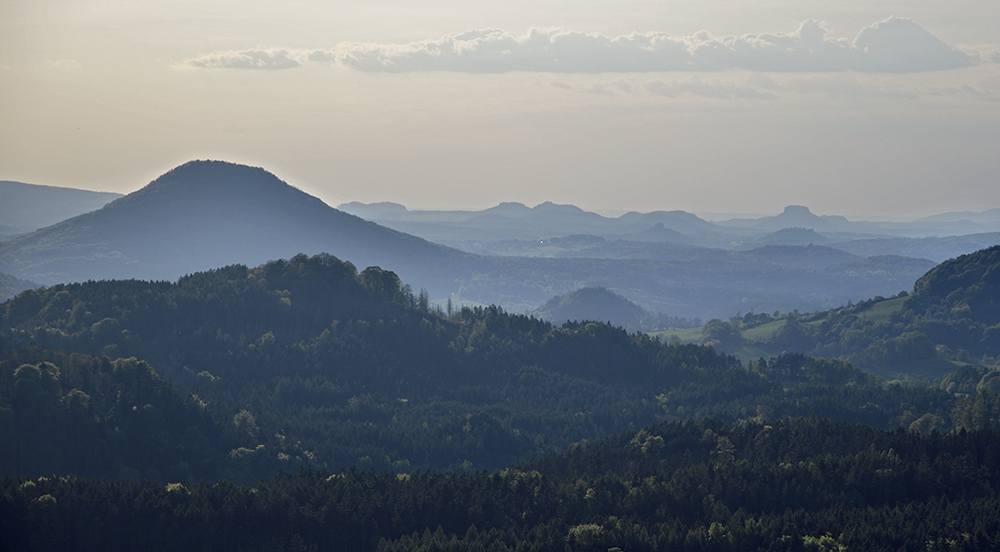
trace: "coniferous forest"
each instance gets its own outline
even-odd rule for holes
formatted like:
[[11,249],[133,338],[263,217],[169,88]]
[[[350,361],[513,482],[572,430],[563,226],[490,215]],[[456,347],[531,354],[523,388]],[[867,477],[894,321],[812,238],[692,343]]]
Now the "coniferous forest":
[[[790,353],[743,362],[702,345],[670,343],[595,321],[553,324],[493,307],[442,308],[379,266],[362,269],[329,255],[298,256],[253,267],[238,265],[187,275],[176,282],[94,281],[24,291],[0,309],[0,545],[10,550],[984,550],[999,548],[1000,403],[991,392],[990,369],[969,365],[940,381],[880,379],[843,360]],[[918,281],[914,304],[925,318],[954,310],[938,297],[956,297],[935,278]],[[973,295],[980,324],[991,324],[991,289]],[[968,274],[974,269],[948,265],[948,274]]]

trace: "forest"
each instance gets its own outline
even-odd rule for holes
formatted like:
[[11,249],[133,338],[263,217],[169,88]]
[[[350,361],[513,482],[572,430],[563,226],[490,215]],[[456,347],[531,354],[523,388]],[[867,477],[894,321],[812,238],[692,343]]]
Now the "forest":
[[[93,281],[28,290],[0,306],[0,542],[9,550],[615,550],[983,550],[998,546],[997,486],[1000,409],[993,370],[970,362],[937,380],[884,380],[843,359],[814,357],[792,352],[745,362],[704,345],[682,344],[596,322],[554,324],[492,307],[438,308],[382,267],[366,268],[323,254],[194,273],[173,282]],[[989,290],[976,292],[994,272],[976,267],[991,257],[932,270],[903,301],[924,321],[954,312],[953,301],[964,301],[981,325],[993,323]]]
[[331,472],[304,467],[242,486],[227,482],[168,483],[131,479],[116,481],[65,477],[8,478],[0,482],[0,531],[9,550],[137,550],[541,551],[610,550],[772,551],[995,550],[1000,544],[1000,503],[995,492],[1000,481],[1000,446],[993,431],[918,434],[904,430],[888,431],[812,417],[768,423],[726,424],[716,421],[665,423],[572,447],[567,452],[499,471],[466,473],[418,471],[407,473],[350,469]]
[[[251,269],[239,265],[188,276],[176,282],[103,281],[59,286],[25,292],[0,308],[5,331],[0,376],[2,429],[13,444],[0,466],[4,474],[19,474],[18,466],[44,466],[52,472],[102,477],[136,476],[171,480],[226,479],[245,480],[305,464],[331,469],[353,467],[401,471],[497,469],[575,444],[660,422],[715,418],[731,422],[815,415],[893,429],[932,419],[941,430],[955,428],[960,396],[919,382],[884,382],[844,362],[792,354],[743,364],[706,346],[671,344],[600,323],[569,323],[559,326],[492,307],[458,309],[449,314],[430,307],[423,292],[414,294],[392,273],[372,266],[359,273],[350,263],[322,255],[273,262]],[[97,454],[119,443],[125,448],[141,442],[143,454]]]

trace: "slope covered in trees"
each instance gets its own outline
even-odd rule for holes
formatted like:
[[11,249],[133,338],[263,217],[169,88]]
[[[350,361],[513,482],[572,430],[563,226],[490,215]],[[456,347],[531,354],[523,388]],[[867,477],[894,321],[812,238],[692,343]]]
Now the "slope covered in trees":
[[[574,323],[558,326],[493,307],[460,310],[449,315],[429,308],[425,293],[413,294],[395,274],[372,266],[362,271],[329,255],[301,256],[252,268],[238,265],[188,276],[176,282],[108,281],[56,286],[25,292],[0,307],[5,357],[15,358],[26,346],[95,356],[84,364],[107,367],[108,359],[136,357],[206,407],[215,425],[237,435],[212,444],[212,451],[229,451],[229,459],[198,472],[200,477],[261,476],[276,468],[304,463],[332,468],[354,466],[396,470],[497,468],[579,442],[662,421],[717,417],[724,420],[770,419],[814,414],[886,428],[907,427],[926,415],[935,416],[942,428],[950,427],[956,397],[944,391],[913,385],[888,385],[844,363],[793,356],[745,365],[702,346],[668,344],[601,323]],[[8,361],[3,376],[13,390],[21,364],[37,365],[46,358]],[[169,473],[175,463],[153,464],[133,467],[147,478]],[[12,417],[21,416],[13,399],[0,397]],[[97,402],[112,401],[79,388]],[[77,385],[60,384],[63,397]],[[170,435],[183,435],[187,427],[177,426]],[[113,430],[115,418],[101,415]],[[58,359],[49,361],[68,374]]]
[[40,286],[32,282],[14,277],[8,274],[0,273],[0,301],[4,301],[15,296],[22,291]]
[[940,378],[965,363],[992,365],[1000,364],[1000,245],[944,262],[929,271],[917,281],[911,294],[903,293],[888,299],[879,297],[830,311],[801,315],[796,312],[781,316],[750,313],[726,321],[714,320],[704,327],[702,342],[711,342],[721,350],[733,353],[741,351],[767,355],[795,352],[817,356],[846,358],[870,371],[889,376],[900,374],[919,377]]
[[331,473],[307,469],[239,487],[228,482],[195,484],[92,480],[71,477],[11,478],[0,481],[0,542],[13,550],[212,550],[481,551],[621,550],[772,551],[996,550],[1000,545],[1000,439],[996,432],[918,433],[884,431],[812,418],[762,424],[727,425],[716,421],[659,425],[578,446],[568,452],[493,473],[397,473],[348,470]]

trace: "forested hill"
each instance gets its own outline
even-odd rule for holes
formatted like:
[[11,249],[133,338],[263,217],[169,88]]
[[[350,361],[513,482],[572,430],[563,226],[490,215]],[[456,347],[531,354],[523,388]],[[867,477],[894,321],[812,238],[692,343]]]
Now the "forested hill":
[[725,321],[713,320],[704,327],[702,340],[730,353],[750,352],[755,356],[794,352],[818,356],[846,358],[872,372],[892,377],[898,374],[937,379],[967,363],[994,366],[1000,364],[1000,245],[949,260],[931,269],[915,283],[912,293],[889,298],[880,297],[828,311],[802,315],[795,313],[774,317],[765,313],[750,313]]
[[27,289],[39,287],[39,285],[29,281],[20,279],[7,274],[0,273],[0,301],[4,301]]
[[[294,188],[264,169],[217,161],[192,161],[169,171],[142,188],[99,209],[0,244],[0,271],[45,284],[104,279],[129,279],[172,280],[189,273],[235,263],[254,265],[300,252],[315,254],[325,251],[367,265],[379,265],[396,270],[415,285],[435,290],[443,273],[452,279],[468,255],[379,225],[329,207],[320,200]],[[454,286],[449,281],[441,294],[450,292]]]
[[[176,282],[108,281],[56,286],[25,292],[1,306],[0,423],[11,443],[4,473],[32,473],[31,455],[50,454],[65,460],[54,473],[81,473],[73,443],[60,440],[75,435],[62,408],[85,404],[91,433],[113,444],[122,430],[122,408],[144,414],[147,434],[157,435],[157,447],[200,452],[196,455],[123,455],[127,463],[93,463],[111,478],[128,472],[151,478],[251,478],[304,464],[332,468],[351,466],[393,470],[498,468],[576,443],[659,422],[716,417],[725,420],[766,420],[814,414],[883,427],[962,427],[964,407],[953,394],[922,386],[888,385],[843,362],[791,356],[744,365],[707,347],[668,344],[601,323],[577,323],[558,326],[491,307],[443,313],[429,307],[425,294],[413,294],[395,274],[372,266],[362,271],[329,255],[301,256],[252,268],[238,265],[188,276]],[[136,357],[146,371],[169,382],[169,402],[156,402],[114,378],[119,357]],[[31,410],[18,396],[40,386],[54,412]],[[166,408],[184,412],[191,407],[209,417],[202,421],[192,414],[166,416]]]
[[[994,327],[1000,324],[1000,244],[993,247],[947,261],[934,268],[916,282],[906,308],[916,315],[926,318],[965,318],[988,327]],[[994,337],[983,336],[984,340],[989,340],[1000,347],[1000,328]]]
[[692,552],[839,551],[983,551],[1000,549],[1000,450],[997,432],[916,433],[884,431],[812,418],[761,424],[726,425],[715,421],[659,425],[574,447],[569,452],[493,473],[397,473],[345,470],[333,473],[307,469],[249,484],[87,480],[74,477],[13,478],[0,481],[0,547],[10,550],[149,551],[198,550],[298,550],[370,552],[490,551],[494,552],[683,550]]

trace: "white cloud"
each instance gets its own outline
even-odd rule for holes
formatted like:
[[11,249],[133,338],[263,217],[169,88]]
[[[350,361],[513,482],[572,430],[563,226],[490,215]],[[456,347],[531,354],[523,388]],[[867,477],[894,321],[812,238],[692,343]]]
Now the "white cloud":
[[663,33],[634,33],[613,37],[592,33],[554,29],[533,29],[520,35],[498,29],[470,30],[436,39],[401,44],[343,43],[332,49],[304,51],[258,49],[216,53],[185,61],[184,66],[207,68],[283,69],[299,67],[302,63],[334,63],[367,72],[450,71],[472,73],[500,73],[516,71],[561,73],[586,73],[744,70],[774,72],[835,72],[848,71],[902,73],[953,69],[971,65],[972,58],[938,39],[911,20],[892,17],[863,29],[853,41],[832,37],[820,22],[807,20],[791,33],[769,33],[716,37],[704,31],[685,37],[673,37]]
[[946,44],[912,21],[898,18],[890,18],[863,29],[853,42],[854,49],[863,54],[858,69],[865,71],[897,73],[906,73],[933,70],[945,70],[970,65],[970,60],[967,55]]
[[298,67],[303,63],[299,60],[305,55],[301,52],[285,49],[249,49],[238,51],[217,52],[186,60],[182,63],[184,67],[218,69],[255,69],[272,70],[289,69]]

